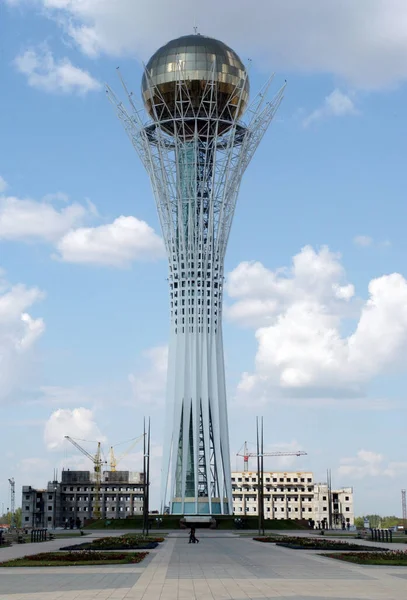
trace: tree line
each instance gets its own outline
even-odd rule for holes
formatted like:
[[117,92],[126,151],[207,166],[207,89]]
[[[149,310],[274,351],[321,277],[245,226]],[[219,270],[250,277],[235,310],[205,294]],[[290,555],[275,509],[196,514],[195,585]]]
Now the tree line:
[[365,520],[369,521],[369,526],[372,528],[382,528],[386,529],[394,526],[403,525],[403,520],[396,516],[382,516],[375,514],[371,515],[361,516],[355,518],[354,523],[357,528],[363,528]]

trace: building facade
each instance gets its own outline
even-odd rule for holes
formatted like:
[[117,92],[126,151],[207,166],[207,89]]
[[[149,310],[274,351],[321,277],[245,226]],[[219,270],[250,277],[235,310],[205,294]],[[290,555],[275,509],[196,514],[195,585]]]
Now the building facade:
[[[75,526],[91,518],[95,508],[96,496],[95,480],[93,474],[88,471],[75,471],[67,470],[62,472],[62,480],[49,482],[46,489],[36,489],[29,486],[22,486],[22,527],[48,527]],[[105,471],[103,475],[99,493],[99,502],[101,518],[109,519],[124,518],[131,516],[142,515],[143,509],[144,487],[143,473],[124,471]]]
[[171,514],[207,515],[232,514],[233,509],[222,328],[224,261],[241,179],[281,101],[283,89],[274,100],[266,103],[265,94],[258,95],[247,112],[249,97],[249,78],[245,67],[237,54],[222,42],[196,33],[172,40],[158,50],[147,63],[142,81],[142,92],[145,114],[136,109],[132,95],[128,93],[129,109],[109,90],[109,98],[115,104],[118,116],[151,179],[169,263],[170,310],[171,318],[167,389],[167,424],[163,455],[162,512],[166,506]]
[[[264,492],[264,515],[266,519],[285,519],[314,521],[316,527],[326,527],[330,519],[334,527],[340,527],[354,524],[353,491],[352,487],[329,491],[327,483],[314,483],[313,472],[264,472],[263,476]],[[257,472],[232,472],[233,509],[236,516],[254,516],[258,514],[258,501]],[[331,495],[331,504],[328,500]]]

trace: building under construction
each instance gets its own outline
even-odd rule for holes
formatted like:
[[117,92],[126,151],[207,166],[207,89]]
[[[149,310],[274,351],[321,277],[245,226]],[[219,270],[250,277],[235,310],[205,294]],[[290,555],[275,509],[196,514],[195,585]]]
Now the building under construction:
[[[354,525],[353,489],[349,487],[332,490],[328,483],[314,483],[313,472],[263,472],[263,479],[264,519],[285,519],[313,521],[316,528],[340,528]],[[232,484],[234,515],[239,516],[253,516],[258,515],[258,473],[247,471],[239,472],[232,472]]]
[[71,527],[81,525],[87,520],[96,516],[106,519],[124,518],[143,514],[144,484],[144,473],[127,471],[102,471],[101,481],[96,481],[95,474],[87,471],[63,470],[61,481],[56,480],[49,482],[46,489],[35,489],[30,486],[22,486],[22,527]]

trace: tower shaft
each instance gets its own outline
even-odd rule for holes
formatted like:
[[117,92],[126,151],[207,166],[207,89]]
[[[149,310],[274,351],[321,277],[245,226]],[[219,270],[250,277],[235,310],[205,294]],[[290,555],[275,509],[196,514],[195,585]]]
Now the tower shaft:
[[219,75],[214,61],[209,72],[205,70],[205,80],[191,83],[180,60],[169,64],[172,84],[160,83],[159,65],[155,83],[147,69],[143,79],[143,91],[152,120],[146,123],[123,82],[132,110],[128,111],[108,87],[109,98],[116,106],[117,112],[150,177],[155,197],[169,263],[169,281],[171,322],[168,367],[165,440],[163,453],[162,508],[168,505],[172,514],[233,514],[222,326],[222,309],[225,253],[242,176],[274,115],[283,97],[283,87],[272,102],[265,102],[268,83],[245,114],[250,116],[246,124],[239,121],[242,106],[247,100],[247,75],[236,79],[239,83],[228,95],[218,93]]

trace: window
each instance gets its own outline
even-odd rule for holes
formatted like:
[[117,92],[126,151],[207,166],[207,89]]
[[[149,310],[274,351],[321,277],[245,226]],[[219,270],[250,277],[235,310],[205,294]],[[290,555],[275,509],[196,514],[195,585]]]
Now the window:
[[70,487],[70,491],[72,492],[73,491],[73,487]]
[[48,506],[48,511],[51,511],[52,510],[52,506]]
[[273,478],[273,482],[277,482],[277,478]]
[[29,510],[29,506],[25,506],[25,510],[28,511]]
[[25,517],[25,522],[28,522],[29,521],[29,517]]
[[326,501],[327,497],[326,499],[326,496],[323,496],[322,500],[323,498],[323,501]]
[[312,508],[308,508],[308,512],[312,512]]
[[305,482],[305,478],[301,478],[301,482],[305,483],[303,482]]
[[270,482],[270,478],[266,478],[266,482]]
[[345,499],[345,501],[349,501],[349,496],[346,496]]
[[346,506],[345,511],[349,512],[351,510],[349,509],[351,508],[347,507]]
[[298,482],[298,478],[294,478],[293,481],[294,482]]
[[323,507],[323,511],[327,511],[327,507]]
[[280,478],[280,482],[284,482],[284,478]]
[[238,482],[242,482],[242,478],[238,478]]
[[291,478],[287,478],[287,482],[291,482]]
[[48,522],[51,522],[52,521],[52,517],[50,515],[48,518]]
[[312,483],[312,478],[307,478],[307,482],[310,483]]

